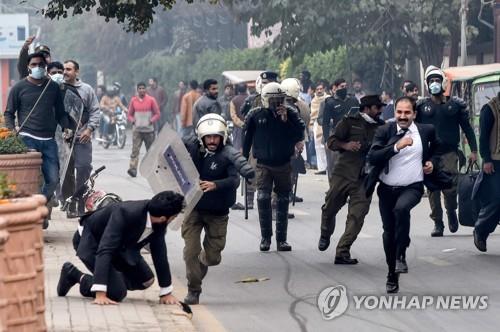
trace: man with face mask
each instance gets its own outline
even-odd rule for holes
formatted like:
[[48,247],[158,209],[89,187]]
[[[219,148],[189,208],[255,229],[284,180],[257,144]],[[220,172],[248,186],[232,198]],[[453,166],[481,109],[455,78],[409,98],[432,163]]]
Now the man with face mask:
[[286,94],[278,83],[270,82],[262,90],[262,107],[254,108],[246,117],[244,126],[243,155],[248,159],[251,149],[256,162],[257,201],[262,239],[260,245],[260,251],[269,251],[271,243],[272,231],[272,217],[271,194],[273,187],[277,195],[276,231],[277,251],[291,251],[291,247],[287,242],[288,209],[291,189],[292,189],[290,161],[295,152],[295,145],[304,139],[305,125],[296,109],[285,105]]
[[[185,242],[184,253],[184,259],[186,266],[186,275],[188,282],[188,294],[183,302],[190,304],[198,304],[202,282],[208,271],[208,266],[214,266],[220,264],[222,251],[225,247],[229,209],[236,202],[236,190],[239,184],[239,177],[238,172],[247,179],[253,178],[255,174],[253,169],[235,148],[227,144],[228,135],[226,121],[219,115],[211,113],[204,116],[200,119],[196,127],[196,135],[182,139],[200,175],[200,187],[204,194],[191,213],[184,221],[182,227],[182,236]],[[203,248],[200,240],[202,229],[204,233]]]
[[[73,149],[66,172],[62,188],[62,194],[65,199],[73,195],[77,189],[84,185],[90,175],[92,168],[92,144],[91,140],[92,134],[98,127],[100,118],[99,105],[95,91],[91,86],[81,81],[79,77],[80,64],[74,60],[66,60],[64,63],[64,78],[65,84],[75,88],[83,104],[83,112],[74,138]],[[75,201],[68,211],[68,217],[76,217],[84,214],[85,208],[81,194]]]
[[364,169],[366,157],[376,130],[380,126],[385,122],[379,118],[384,104],[377,95],[366,96],[361,99],[360,111],[347,114],[339,122],[335,128],[334,133],[328,139],[327,144],[329,149],[339,152],[338,159],[333,169],[330,187],[325,199],[325,203],[322,207],[321,235],[318,246],[320,251],[325,251],[330,243],[330,238],[335,229],[336,215],[345,204],[348,198],[348,213],[345,231],[338,243],[335,258],[335,264],[358,264],[357,259],[351,258],[350,249],[362,228],[366,214],[368,213],[371,201],[371,195],[366,196],[363,184],[365,173]]
[[[460,128],[464,132],[471,150],[470,161],[477,161],[477,144],[475,134],[470,122],[469,113],[465,102],[457,98],[453,98],[448,99],[443,95],[446,88],[446,78],[442,70],[434,66],[429,66],[425,73],[425,80],[431,97],[422,99],[417,102],[417,112],[416,123],[433,124],[436,130],[436,134],[442,143],[438,152],[439,156],[439,168],[453,175],[454,177],[454,183],[451,189],[442,190],[448,219],[448,224],[450,232],[455,233],[458,229],[458,220],[456,212],[457,206],[457,190],[458,158],[460,138]],[[432,211],[430,215],[435,224],[430,236],[437,237],[443,236],[444,227],[443,218],[443,211],[441,205],[441,191],[434,191],[429,194],[429,199]]]
[[[29,36],[26,40],[21,50],[18,59],[17,68],[21,80],[29,75],[29,71],[27,69],[28,63],[29,49],[31,45],[35,39],[35,36]],[[51,63],[51,56],[50,52],[51,52],[49,47],[45,45],[40,45],[35,48],[35,53],[43,53],[46,63],[49,64]]]
[[[75,124],[65,111],[61,91],[57,84],[47,77],[45,56],[41,53],[33,53],[28,56],[28,77],[19,81],[10,91],[6,109],[4,114],[6,127],[11,130],[16,131],[28,147],[42,153],[42,172],[44,179],[42,190],[43,195],[50,201],[59,181],[59,164],[57,143],[54,138],[57,125],[60,124],[62,128],[69,128],[74,129]],[[44,224],[45,229],[48,225],[48,218]]]
[[218,82],[214,79],[206,79],[203,84],[204,94],[197,100],[193,106],[193,123],[197,123],[204,115],[211,113],[222,115],[222,107],[218,100]]
[[[343,78],[339,78],[334,81],[332,90],[335,91],[333,96],[326,98],[324,107],[324,111],[322,120],[323,138],[323,142],[326,143],[336,126],[348,113],[352,113],[359,108],[359,102],[355,97],[347,93],[348,86],[346,80]],[[327,171],[329,180],[331,181],[336,158],[337,154],[332,151],[326,151],[327,163]]]

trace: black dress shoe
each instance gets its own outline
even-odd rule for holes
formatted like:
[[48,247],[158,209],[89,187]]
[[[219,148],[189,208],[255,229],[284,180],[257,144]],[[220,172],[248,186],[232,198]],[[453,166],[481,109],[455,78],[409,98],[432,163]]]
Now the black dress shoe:
[[329,247],[330,243],[330,239],[329,237],[325,237],[321,236],[318,243],[318,248],[320,251],[324,251]]
[[395,273],[389,273],[387,277],[386,288],[387,293],[397,293],[399,290],[399,283],[398,278],[399,280],[399,274]]
[[441,224],[435,224],[434,228],[431,233],[431,237],[441,237],[443,236],[444,226]]
[[135,169],[129,169],[127,172],[130,176],[135,178],[137,175],[137,170]]
[[286,241],[282,241],[277,243],[277,251],[291,251],[292,249],[291,245],[289,245]]
[[324,171],[320,171],[313,173],[316,175],[326,175],[326,170]]
[[405,259],[403,258],[399,259],[397,259],[396,262],[395,272],[398,273],[408,273],[408,267]]
[[487,250],[486,240],[481,239],[480,237],[474,229],[473,233],[474,239],[474,243],[477,249],[482,252],[486,252]]
[[[299,197],[300,196],[295,196],[295,201],[296,203],[300,203],[303,202],[303,198]],[[293,199],[292,197],[291,202]]]
[[201,293],[201,291],[194,291],[188,290],[188,294],[186,296],[184,300],[184,303],[190,305],[194,305],[199,304],[199,297]]
[[358,264],[358,260],[354,258],[346,257],[336,256],[334,262],[334,264],[343,265],[353,265]]
[[74,285],[79,282],[79,280],[82,274],[73,264],[69,262],[65,262],[62,267],[59,280],[57,287],[57,292],[58,296],[65,296]]
[[244,210],[245,208],[246,207],[242,204],[238,202],[234,204],[231,208],[233,210]]
[[296,216],[292,213],[288,213],[287,216],[288,219],[294,219],[295,217]]
[[260,251],[268,251],[270,250],[271,240],[270,238],[262,238],[261,240],[260,247]]
[[449,229],[451,233],[454,233],[458,231],[459,225],[457,215],[455,210],[450,210],[448,211],[447,212]]

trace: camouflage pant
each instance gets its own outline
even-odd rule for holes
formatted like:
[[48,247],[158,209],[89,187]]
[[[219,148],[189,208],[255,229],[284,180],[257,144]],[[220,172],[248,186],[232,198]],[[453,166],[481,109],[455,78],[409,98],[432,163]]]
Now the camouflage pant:
[[138,160],[140,149],[144,141],[147,151],[153,143],[155,138],[155,132],[145,132],[133,131],[132,150],[130,162],[130,169],[136,170],[138,165]]
[[[211,266],[218,265],[221,260],[221,253],[225,246],[227,230],[228,215],[218,216],[204,213],[194,210],[184,221],[182,226],[181,233],[185,243],[183,253],[186,266],[186,275],[188,282],[188,289],[194,291],[201,291],[202,280],[204,276],[201,268],[200,263],[206,266]],[[200,240],[202,229],[205,234],[202,248]]]
[[[439,160],[439,165],[435,165],[435,168],[438,167],[444,171],[449,172],[453,177],[453,185],[450,189],[442,190],[444,198],[444,204],[447,211],[453,211],[457,209],[457,189],[458,167],[458,154],[455,152],[449,152],[441,156]],[[431,213],[430,217],[437,223],[441,223],[443,219],[443,210],[441,204],[441,191],[434,191],[429,193],[429,200],[431,208]]]

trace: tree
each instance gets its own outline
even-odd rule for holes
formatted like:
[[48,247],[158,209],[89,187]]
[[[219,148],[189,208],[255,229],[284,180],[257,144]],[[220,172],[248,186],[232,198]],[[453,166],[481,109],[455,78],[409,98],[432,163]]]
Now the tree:
[[276,24],[281,23],[281,32],[275,41],[283,56],[291,56],[301,58],[306,54],[316,51],[325,51],[343,45],[350,47],[363,47],[373,45],[384,47],[392,44],[394,62],[400,65],[405,58],[413,56],[419,57],[425,66],[432,64],[439,65],[442,60],[444,46],[450,44],[452,35],[459,31],[459,19],[460,0],[443,0],[438,2],[430,0],[316,0],[309,6],[301,0],[274,0],[270,1],[258,0],[223,0],[231,9],[235,16],[244,21],[252,20],[252,30],[256,35],[265,32]]
[[[156,11],[159,7],[164,10],[171,10],[174,4],[176,4],[176,0],[82,0],[78,1],[70,0],[50,0],[47,5],[42,11],[44,15],[52,19],[67,18],[69,14],[73,16],[82,14],[85,12],[89,12],[96,7],[96,11],[98,15],[104,17],[107,22],[112,19],[116,19],[118,23],[125,23],[127,31],[138,32],[143,33],[147,31],[153,22]],[[217,0],[208,0],[208,2],[214,4],[218,2]],[[193,3],[195,0],[183,0],[188,3]]]

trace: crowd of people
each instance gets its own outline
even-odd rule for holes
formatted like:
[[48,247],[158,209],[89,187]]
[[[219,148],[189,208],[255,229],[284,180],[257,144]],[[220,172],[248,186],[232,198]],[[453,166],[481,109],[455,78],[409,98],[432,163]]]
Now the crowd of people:
[[[388,293],[399,292],[399,275],[409,272],[405,253],[410,244],[410,213],[428,190],[434,224],[433,237],[443,236],[444,225],[440,194],[443,193],[449,231],[453,233],[458,230],[457,205],[457,177],[462,158],[459,147],[461,131],[465,134],[471,152],[468,157],[471,163],[477,161],[479,152],[483,160],[482,182],[477,193],[481,208],[474,232],[474,242],[479,251],[486,251],[487,236],[493,232],[500,218],[500,161],[500,94],[483,107],[481,112],[479,148],[471,125],[466,105],[461,99],[445,97],[446,77],[440,68],[430,66],[425,73],[426,97],[419,98],[418,86],[413,82],[404,80],[397,100],[389,90],[379,94],[366,94],[360,80],[352,81],[352,89],[344,78],[336,78],[331,85],[325,79],[313,84],[309,71],[303,71],[298,78],[287,78],[279,81],[277,72],[265,71],[258,76],[252,89],[244,83],[225,85],[220,97],[218,80],[209,78],[200,86],[196,80],[180,83],[173,97],[171,111],[166,111],[168,97],[156,78],[136,84],[136,93],[128,102],[121,93],[119,82],[111,90],[101,86],[96,91],[79,78],[80,66],[76,60],[52,61],[48,46],[39,46],[32,55],[27,52],[31,37],[22,49],[19,64],[21,79],[10,90],[5,116],[6,126],[17,132],[27,146],[42,153],[43,192],[49,203],[56,193],[64,201],[89,177],[92,167],[92,138],[100,127],[100,139],[105,139],[108,129],[100,115],[123,110],[132,126],[132,151],[128,175],[137,176],[138,158],[142,143],[149,149],[162,127],[168,125],[179,133],[200,175],[199,185],[204,194],[182,225],[188,294],[183,301],[188,304],[199,304],[202,282],[210,266],[219,265],[225,244],[230,209],[253,209],[255,196],[261,234],[260,251],[270,251],[275,218],[276,250],[292,251],[287,239],[290,200],[303,201],[293,190],[299,174],[308,166],[330,183],[321,210],[319,251],[328,249],[336,224],[336,216],[343,206],[349,205],[345,230],[337,245],[334,264],[357,264],[358,260],[351,256],[351,248],[360,232],[371,205],[372,194],[377,191],[383,228],[383,244],[388,270],[386,288]],[[160,288],[160,302],[179,303],[173,294],[164,238],[167,224],[184,208],[183,196],[167,191],[156,195],[150,200],[116,203],[82,217],[73,241],[77,254],[92,274],[85,274],[68,262],[63,265],[57,292],[62,297],[78,282],[82,296],[94,297],[97,304],[109,304],[123,300],[128,290],[146,289],[154,282],[154,276],[139,251],[149,243]],[[246,180],[244,205],[235,202],[241,176]],[[70,212],[70,216],[82,216],[85,211],[81,198]],[[60,168],[61,146],[70,147],[62,174]],[[82,107],[68,107],[67,98],[77,96]]]

